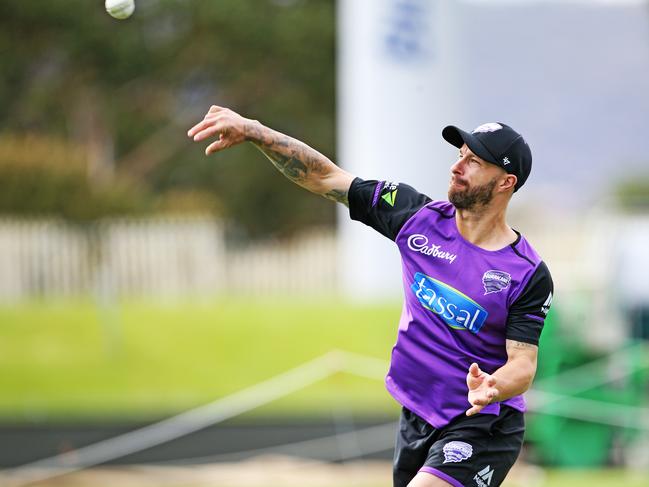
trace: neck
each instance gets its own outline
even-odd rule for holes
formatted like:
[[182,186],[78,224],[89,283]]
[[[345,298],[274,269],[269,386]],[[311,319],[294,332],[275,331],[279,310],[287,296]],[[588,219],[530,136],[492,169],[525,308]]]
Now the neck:
[[455,215],[456,224],[459,232],[469,242],[486,250],[499,250],[514,242],[518,236],[506,223],[506,206],[498,207],[494,205],[489,205],[477,208],[467,209],[457,209]]

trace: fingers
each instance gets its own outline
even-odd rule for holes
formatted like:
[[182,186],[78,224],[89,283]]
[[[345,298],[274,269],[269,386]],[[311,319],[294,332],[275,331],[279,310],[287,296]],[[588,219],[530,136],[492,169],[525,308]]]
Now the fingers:
[[473,406],[473,407],[466,411],[466,416],[471,416],[478,413],[482,410],[484,406]]
[[193,141],[201,141],[205,139],[219,134],[223,129],[220,124],[216,123],[211,124],[201,129],[193,135]]
[[465,415],[470,416],[479,412],[486,406],[488,405],[498,396],[499,392],[496,388],[487,389],[481,397],[476,397],[471,400],[472,407],[468,410]]
[[485,406],[489,404],[498,394],[498,390],[494,388],[486,390],[481,395],[477,397],[473,397],[470,403],[473,405],[478,405]]
[[201,141],[213,137],[218,137],[218,139],[207,147],[205,151],[206,155],[214,153],[244,141],[243,131],[241,130],[242,118],[228,109],[216,105],[212,105],[202,120],[188,130],[187,135],[195,141]]
[[485,391],[485,395],[488,404],[490,402],[497,397],[499,393],[498,389],[494,388],[495,387],[491,387]]
[[217,116],[227,109],[216,105],[212,105],[204,117],[204,119],[189,130],[186,134],[190,137],[194,137],[196,133],[208,126],[217,118]]
[[198,123],[190,129],[187,133],[188,137],[193,137],[199,132],[212,125],[216,123],[216,119],[217,115],[209,114],[208,113],[202,121]]
[[481,373],[481,371],[477,363],[472,363],[469,369],[469,373],[474,377],[479,377]]
[[224,139],[220,139],[212,143],[206,148],[205,152],[206,156],[224,149],[228,147],[228,142]]

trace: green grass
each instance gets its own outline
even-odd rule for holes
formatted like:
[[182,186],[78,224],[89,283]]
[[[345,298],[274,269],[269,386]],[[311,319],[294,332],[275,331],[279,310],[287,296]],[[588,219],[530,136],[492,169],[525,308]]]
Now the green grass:
[[539,487],[649,487],[649,473],[637,471],[638,472],[625,471],[617,469],[597,470],[563,470],[553,469],[545,471],[544,479],[539,479],[539,483],[526,482],[523,480],[515,483],[507,481],[503,483],[503,487],[526,487],[530,486]]
[[[535,468],[533,475],[512,475],[516,467],[501,486],[503,487],[649,487],[649,473],[640,471],[627,471],[615,469],[564,470]],[[154,485],[158,483],[171,487],[232,487],[243,485],[240,483],[220,483],[216,474],[211,480],[197,481],[188,480],[180,484],[170,483],[167,472],[148,470],[147,474],[127,468],[111,467],[83,473],[79,478],[73,475],[38,483],[42,487],[54,487],[64,485],[71,487],[93,486],[110,487],[126,484],[131,485],[138,485],[138,480],[144,485]],[[377,473],[370,475],[367,481],[360,483],[358,473],[353,475],[354,481],[346,483],[340,481],[341,472],[328,476],[329,480],[324,483],[322,468],[316,467],[316,471],[310,471],[308,464],[300,469],[297,464],[295,470],[285,470],[283,476],[288,480],[282,485],[276,479],[269,484],[274,487],[296,486],[299,478],[310,479],[317,478],[319,487],[339,487],[343,485],[353,485],[357,487],[391,487],[389,467],[381,468],[385,473],[385,481],[376,484]],[[252,487],[269,485],[262,472],[259,472],[258,477],[246,475],[246,485]],[[263,467],[245,462],[241,468],[254,471]],[[176,478],[184,474],[176,471],[172,474]],[[304,481],[304,485],[310,485],[308,481]]]
[[[595,470],[563,470],[555,469],[545,470],[539,478],[531,479],[524,479],[520,478],[515,480],[506,479],[501,487],[649,487],[649,472],[644,472],[638,471],[634,472],[617,469]],[[388,481],[383,485],[371,487],[391,487],[391,483]]]
[[[63,420],[98,417],[155,417],[172,413],[222,397],[275,375],[336,348],[357,352],[387,360],[396,334],[399,306],[394,304],[377,307],[356,306],[331,299],[309,303],[250,298],[225,299],[211,303],[160,305],[138,302],[126,302],[111,310],[103,310],[91,302],[63,303],[34,303],[0,309],[0,416],[11,420],[32,419]],[[381,416],[397,410],[379,381],[340,374],[256,410],[254,414],[312,415],[341,407]]]

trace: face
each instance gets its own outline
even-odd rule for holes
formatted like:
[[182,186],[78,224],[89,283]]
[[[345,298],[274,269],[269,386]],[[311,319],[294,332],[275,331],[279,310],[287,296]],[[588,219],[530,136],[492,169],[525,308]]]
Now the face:
[[449,200],[456,208],[469,210],[487,206],[492,200],[496,193],[495,188],[507,173],[501,168],[485,161],[474,154],[465,143],[460,150],[458,159],[451,169],[451,178],[448,193]]

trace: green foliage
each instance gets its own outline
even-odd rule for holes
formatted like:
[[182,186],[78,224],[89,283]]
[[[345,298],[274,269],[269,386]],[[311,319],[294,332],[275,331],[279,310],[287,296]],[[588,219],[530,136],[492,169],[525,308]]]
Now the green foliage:
[[616,196],[619,203],[623,208],[630,210],[649,210],[649,175],[637,175],[632,179],[628,179],[619,183],[616,189]]
[[202,146],[189,141],[184,133],[214,103],[231,107],[245,115],[305,140],[331,157],[334,151],[334,3],[330,0],[307,0],[285,3],[266,0],[162,0],[158,2],[140,2],[133,17],[125,21],[115,21],[104,12],[102,2],[83,0],[53,0],[46,2],[0,1],[0,51],[3,67],[0,73],[0,126],[4,132],[48,134],[84,145],[94,139],[110,139],[114,148],[117,174],[133,179],[156,195],[180,191],[212,193],[225,216],[253,235],[287,232],[304,225],[331,223],[334,217],[333,204],[291,186],[251,146],[205,159]]
[[145,211],[151,204],[145,193],[136,191],[125,184],[114,183],[109,186],[93,187],[88,180],[86,156],[79,148],[52,137],[48,138],[31,136],[18,138],[5,136],[0,138],[0,213],[8,214],[47,216],[55,215],[72,221],[83,222],[114,214],[130,214]]

